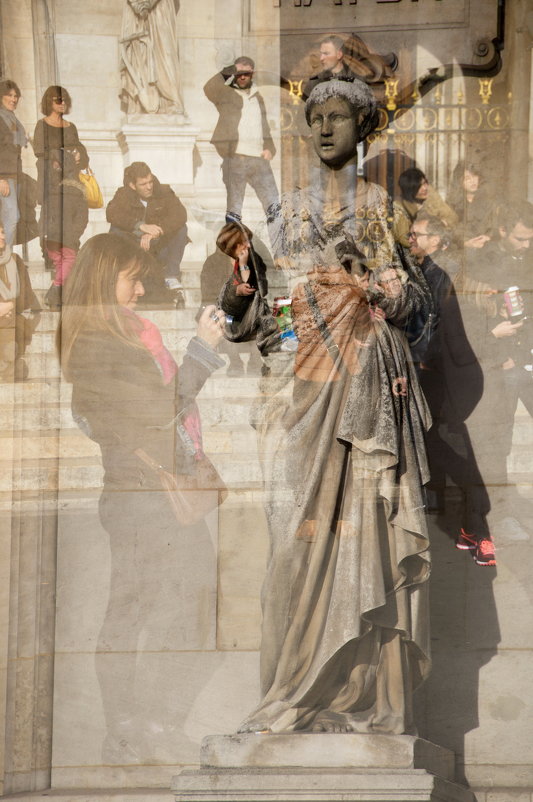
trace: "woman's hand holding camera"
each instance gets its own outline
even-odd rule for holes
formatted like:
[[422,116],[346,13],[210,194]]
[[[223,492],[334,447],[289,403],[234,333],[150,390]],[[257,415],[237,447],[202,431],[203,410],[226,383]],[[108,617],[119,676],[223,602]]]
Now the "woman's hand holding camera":
[[223,336],[225,316],[224,312],[213,305],[209,305],[204,309],[198,321],[197,331],[197,335],[214,348],[218,345]]

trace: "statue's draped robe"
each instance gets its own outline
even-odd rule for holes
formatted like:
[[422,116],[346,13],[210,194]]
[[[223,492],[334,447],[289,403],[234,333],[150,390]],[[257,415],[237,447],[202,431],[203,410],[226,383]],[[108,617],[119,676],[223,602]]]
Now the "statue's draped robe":
[[126,0],[123,13],[120,50],[121,60],[122,91],[121,97],[127,113],[153,113],[182,114],[184,110],[181,94],[178,48],[177,13],[178,3],[174,0]]
[[[332,257],[332,246],[349,230],[373,268],[384,262],[400,265],[387,224],[388,200],[379,187],[359,182],[357,197],[344,204],[343,186],[356,186],[350,174],[337,177],[334,193],[339,213],[329,221],[323,210],[332,194],[318,180],[315,191],[297,192],[283,199],[275,247],[293,287],[293,316],[299,343],[296,355],[272,355],[272,375],[263,382],[264,397],[256,420],[267,491],[267,513],[271,538],[271,554],[263,592],[263,633],[261,655],[262,702],[241,728],[282,732],[320,727],[322,711],[341,715],[355,732],[413,732],[411,695],[429,669],[428,589],[429,555],[421,486],[428,479],[423,436],[430,420],[402,334],[387,321],[372,320],[366,296]],[[400,376],[408,379],[407,397],[393,395],[392,384]],[[405,304],[413,301],[404,287]]]

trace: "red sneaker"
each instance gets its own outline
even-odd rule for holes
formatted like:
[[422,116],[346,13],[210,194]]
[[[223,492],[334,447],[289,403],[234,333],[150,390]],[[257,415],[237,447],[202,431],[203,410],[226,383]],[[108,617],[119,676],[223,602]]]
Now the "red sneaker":
[[477,544],[476,550],[473,554],[473,558],[478,565],[485,566],[496,566],[494,543],[488,538],[482,538]]
[[477,543],[477,536],[466,533],[462,527],[455,544],[457,549],[464,550],[472,550],[476,549]]

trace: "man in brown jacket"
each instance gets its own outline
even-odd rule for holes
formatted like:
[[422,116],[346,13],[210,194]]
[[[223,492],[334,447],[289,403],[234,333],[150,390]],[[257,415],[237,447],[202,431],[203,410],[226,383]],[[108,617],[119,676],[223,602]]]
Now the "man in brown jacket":
[[186,221],[187,217],[186,209],[168,184],[161,184],[151,171],[148,165],[142,162],[134,162],[124,170],[123,187],[119,188],[107,206],[106,217],[111,226],[109,231],[128,235],[137,240],[140,247],[153,255],[163,268],[167,288],[174,292],[181,292],[180,267],[185,247],[188,241]]
[[226,222],[240,221],[246,186],[248,184],[254,189],[268,217],[279,200],[279,194],[270,163],[276,152],[268,123],[264,101],[253,81],[255,65],[252,59],[246,56],[239,56],[233,64],[215,75],[204,85],[204,92],[209,100],[215,105],[219,113],[219,119],[211,140],[222,159],[222,176],[227,192]]

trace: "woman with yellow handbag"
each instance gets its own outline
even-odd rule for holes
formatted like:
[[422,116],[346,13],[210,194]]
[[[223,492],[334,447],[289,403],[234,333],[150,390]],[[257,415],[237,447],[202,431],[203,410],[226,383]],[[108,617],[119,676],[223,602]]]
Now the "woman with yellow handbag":
[[45,239],[49,224],[48,217],[52,214],[51,203],[57,192],[57,171],[54,167],[53,155],[58,152],[68,153],[73,157],[77,170],[79,180],[84,186],[88,208],[102,208],[103,198],[93,173],[89,167],[89,160],[86,148],[81,142],[75,124],[65,119],[64,115],[69,113],[72,105],[70,94],[64,87],[54,85],[48,87],[42,98],[41,109],[44,117],[37,122],[33,140],[33,147],[37,160],[38,182],[38,199],[41,205],[40,229],[43,252],[49,270],[57,266],[50,263]]
[[79,178],[79,171],[73,154],[67,150],[51,151],[51,164],[52,170],[47,201],[46,214],[42,221],[44,225],[42,235],[46,254],[54,266],[55,272],[54,280],[44,299],[52,311],[57,311],[61,308],[62,288],[74,264],[80,245],[80,239],[88,223],[88,206],[84,187]]
[[89,160],[85,146],[81,143],[75,124],[65,119],[64,115],[69,113],[72,105],[72,101],[70,95],[66,89],[58,85],[48,87],[41,100],[41,107],[44,117],[37,122],[34,133],[33,146],[37,161],[39,201],[44,208],[48,197],[49,186],[53,171],[51,160],[52,151],[63,150],[71,152],[80,171],[88,168]]

